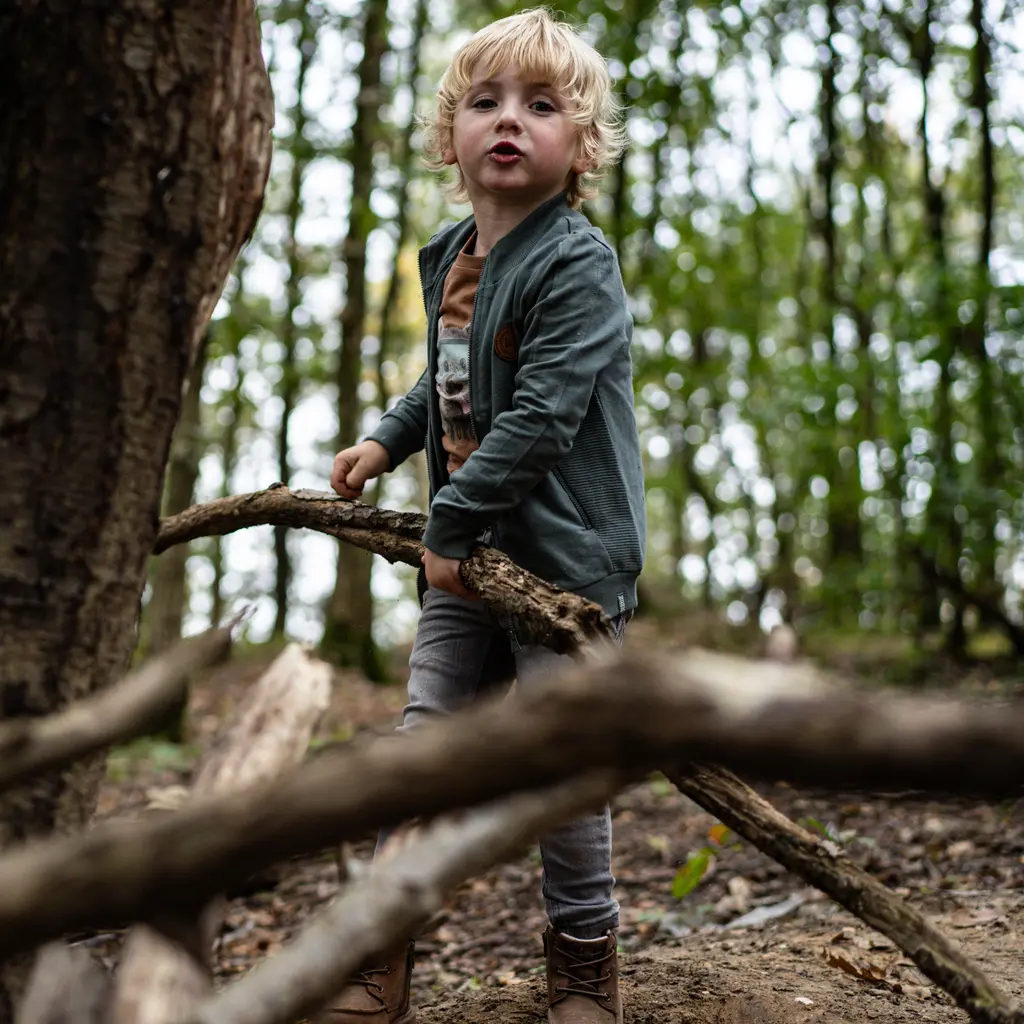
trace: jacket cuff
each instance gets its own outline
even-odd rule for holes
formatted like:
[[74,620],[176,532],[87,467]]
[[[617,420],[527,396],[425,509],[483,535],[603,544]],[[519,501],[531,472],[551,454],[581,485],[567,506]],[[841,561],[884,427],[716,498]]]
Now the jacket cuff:
[[478,537],[482,529],[468,517],[455,520],[440,516],[432,511],[429,515],[423,538],[424,546],[440,557],[463,560],[469,557],[479,542]]
[[382,445],[388,453],[390,460],[390,471],[394,471],[401,463],[423,447],[423,441],[410,443],[408,435],[408,427],[395,417],[386,414],[380,421],[375,430],[367,435],[366,440],[372,440]]

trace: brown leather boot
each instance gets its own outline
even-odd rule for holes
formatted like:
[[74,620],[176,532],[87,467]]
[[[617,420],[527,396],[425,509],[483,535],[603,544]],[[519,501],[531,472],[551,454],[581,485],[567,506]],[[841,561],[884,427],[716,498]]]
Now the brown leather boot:
[[370,958],[352,977],[326,1008],[312,1018],[315,1024],[414,1024],[415,1012],[410,1004],[410,985],[414,954],[414,943],[410,941],[390,952]]
[[618,974],[616,937],[613,931],[598,939],[580,940],[556,932],[549,926],[544,935],[549,1005],[548,1024],[622,1024],[623,1017]]

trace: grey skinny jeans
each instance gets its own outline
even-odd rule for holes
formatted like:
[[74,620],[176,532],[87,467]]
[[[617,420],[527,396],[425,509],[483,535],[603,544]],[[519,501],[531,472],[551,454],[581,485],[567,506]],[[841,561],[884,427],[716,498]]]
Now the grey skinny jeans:
[[[411,655],[407,705],[399,731],[411,730],[438,715],[452,713],[489,694],[481,690],[481,676],[485,658],[495,630],[508,636],[515,650],[517,686],[524,689],[573,660],[540,645],[519,645],[509,633],[509,622],[491,612],[483,602],[469,601],[432,587],[427,590]],[[542,890],[549,919],[555,930],[580,939],[595,938],[618,926],[619,907],[613,895],[614,880],[611,869],[611,819],[609,807],[600,812],[576,819],[544,837],[540,843],[543,868]],[[614,620],[616,638],[620,644],[628,614]]]

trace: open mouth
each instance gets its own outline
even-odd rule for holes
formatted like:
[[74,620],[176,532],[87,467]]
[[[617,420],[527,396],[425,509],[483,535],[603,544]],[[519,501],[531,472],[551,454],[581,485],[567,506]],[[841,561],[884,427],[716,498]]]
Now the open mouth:
[[518,159],[522,156],[522,152],[516,144],[508,141],[497,142],[488,152],[491,158],[500,163],[505,163],[512,162]]

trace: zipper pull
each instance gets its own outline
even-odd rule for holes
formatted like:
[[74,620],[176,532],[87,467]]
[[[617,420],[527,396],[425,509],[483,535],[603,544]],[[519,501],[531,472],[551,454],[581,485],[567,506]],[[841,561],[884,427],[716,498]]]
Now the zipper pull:
[[513,654],[520,652],[523,649],[520,643],[514,626],[510,625],[507,630],[511,649]]

